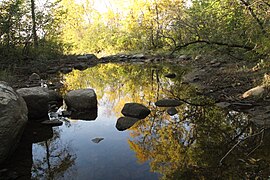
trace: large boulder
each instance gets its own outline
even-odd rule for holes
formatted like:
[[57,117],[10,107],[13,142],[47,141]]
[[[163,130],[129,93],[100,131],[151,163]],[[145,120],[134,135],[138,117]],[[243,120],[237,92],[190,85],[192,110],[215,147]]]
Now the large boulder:
[[22,88],[17,90],[17,91],[24,99],[27,105],[28,109],[28,116],[30,120],[39,120],[43,118],[48,117],[48,107],[49,97],[49,93],[47,88],[39,87],[32,87],[30,88]]
[[75,111],[88,111],[91,109],[96,109],[97,107],[97,97],[95,91],[92,89],[83,89],[79,90],[73,90],[67,93],[67,94],[64,99],[66,104],[68,108],[68,110]]
[[146,118],[150,113],[150,110],[148,108],[141,104],[137,103],[126,103],[123,108],[121,112],[124,116],[132,117],[142,119]]
[[27,121],[27,107],[25,102],[22,97],[13,90],[8,84],[4,82],[0,82],[0,140],[1,144],[0,149],[0,165],[8,156],[8,155],[14,151],[20,139]]
[[123,131],[131,127],[138,121],[140,120],[138,118],[126,117],[121,117],[117,120],[116,127],[119,131]]
[[159,101],[155,102],[155,105],[159,107],[174,107],[179,106],[183,103],[181,101],[173,99],[163,99],[161,100],[157,100]]

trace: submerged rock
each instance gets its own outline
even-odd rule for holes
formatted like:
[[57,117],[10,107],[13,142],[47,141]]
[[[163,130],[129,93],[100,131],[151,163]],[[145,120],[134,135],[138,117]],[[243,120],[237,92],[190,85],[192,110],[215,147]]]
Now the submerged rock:
[[92,89],[82,89],[80,90],[75,90],[68,92],[65,98],[64,99],[66,104],[68,108],[68,110],[77,111],[89,111],[90,109],[97,108],[97,97],[95,91]]
[[42,122],[42,124],[50,126],[60,126],[64,123],[62,121],[55,119],[53,120],[46,120]]
[[1,141],[0,150],[0,164],[14,151],[18,144],[28,119],[27,118],[27,107],[25,102],[22,97],[13,90],[7,83],[3,82],[0,81],[0,143]]
[[22,96],[25,101],[27,105],[28,111],[28,115],[29,119],[34,120],[32,119],[38,120],[40,119],[48,116],[48,109],[49,95],[48,90],[47,88],[39,87],[33,87],[29,88],[22,88],[17,90],[18,93]]
[[126,103],[123,108],[121,112],[124,116],[132,117],[142,119],[146,118],[150,113],[151,112],[148,108],[141,104],[137,103]]
[[105,139],[103,138],[96,138],[92,139],[92,143],[93,142],[97,144],[103,140]]
[[141,119],[129,117],[121,117],[117,120],[116,127],[119,131],[123,131],[131,127],[137,122]]
[[183,103],[181,101],[173,99],[161,99],[163,100],[158,100],[155,104],[156,106],[163,107],[174,107],[179,106]]
[[172,116],[178,113],[177,109],[175,107],[171,107],[167,109],[167,113],[171,116]]

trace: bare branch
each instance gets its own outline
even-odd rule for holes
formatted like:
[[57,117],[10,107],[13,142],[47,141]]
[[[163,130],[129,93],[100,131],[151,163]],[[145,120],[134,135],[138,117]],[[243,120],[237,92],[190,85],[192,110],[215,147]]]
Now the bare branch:
[[176,51],[186,47],[190,45],[195,44],[205,43],[209,45],[215,45],[226,46],[234,48],[240,48],[245,49],[249,51],[253,50],[255,48],[253,47],[244,45],[234,44],[233,44],[218,42],[202,40],[196,40],[198,41],[194,41],[181,45],[176,47],[171,53],[171,55]]

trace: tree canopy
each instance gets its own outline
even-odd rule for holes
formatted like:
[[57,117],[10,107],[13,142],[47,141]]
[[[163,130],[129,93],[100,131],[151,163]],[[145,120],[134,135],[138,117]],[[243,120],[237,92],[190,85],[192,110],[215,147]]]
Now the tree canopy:
[[247,52],[251,51],[261,55],[268,55],[269,49],[270,3],[266,0],[191,0],[187,1],[181,0],[152,0],[108,1],[107,6],[102,8],[98,6],[97,1],[93,0],[61,0],[47,1],[44,3],[36,3],[32,0],[4,0],[0,2],[1,15],[0,13],[0,47],[4,56],[14,51],[24,56],[31,54],[31,50],[35,44],[40,46],[39,50],[58,53],[72,54],[93,53],[102,55],[123,52],[146,51],[154,52],[159,50],[167,52],[174,52],[183,48],[191,47],[194,48],[209,46],[216,48],[231,49]]

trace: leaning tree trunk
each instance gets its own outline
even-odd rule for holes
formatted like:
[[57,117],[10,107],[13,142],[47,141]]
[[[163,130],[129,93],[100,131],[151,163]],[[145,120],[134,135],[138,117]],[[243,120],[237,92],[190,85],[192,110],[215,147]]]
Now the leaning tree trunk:
[[31,13],[32,17],[32,32],[33,40],[34,48],[37,48],[38,44],[38,40],[36,30],[36,23],[35,8],[35,0],[31,0],[31,11],[32,15]]

